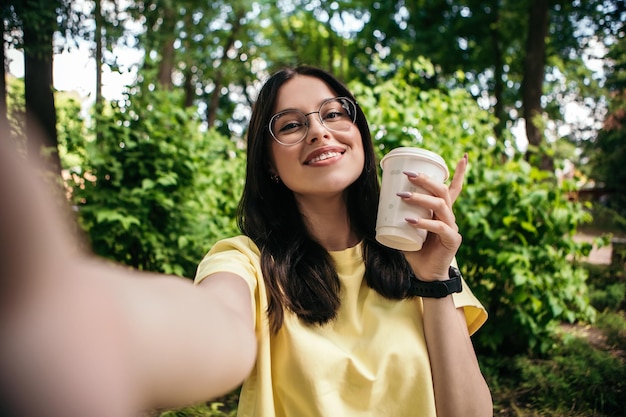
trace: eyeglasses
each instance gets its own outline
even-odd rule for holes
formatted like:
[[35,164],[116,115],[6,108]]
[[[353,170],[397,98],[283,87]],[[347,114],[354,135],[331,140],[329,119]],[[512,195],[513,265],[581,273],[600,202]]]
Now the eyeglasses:
[[304,140],[307,135],[310,124],[307,117],[312,114],[318,114],[320,123],[326,128],[332,131],[346,131],[355,123],[356,117],[356,104],[350,99],[346,97],[338,97],[324,100],[317,111],[305,113],[295,109],[284,110],[276,114],[270,119],[269,130],[274,139],[280,144],[286,146],[292,146],[297,144]]

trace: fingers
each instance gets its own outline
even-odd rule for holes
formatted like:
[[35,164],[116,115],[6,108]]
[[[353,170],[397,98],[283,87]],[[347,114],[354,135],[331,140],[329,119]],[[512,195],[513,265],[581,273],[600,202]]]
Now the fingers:
[[[433,218],[443,222],[454,229],[456,226],[456,222],[454,214],[450,207],[450,203],[449,199],[439,197],[421,193],[404,192],[396,194],[408,204],[425,209],[431,210],[433,214]],[[424,218],[424,215],[419,215],[416,209],[416,218]]]
[[466,152],[463,157],[457,164],[455,172],[449,188],[449,192],[451,201],[453,204],[462,191],[465,174],[467,169],[468,161],[468,155]]
[[407,193],[411,196],[401,198],[411,204],[417,204],[423,207],[431,209],[433,213],[433,218],[419,217],[406,218],[405,221],[413,227],[425,230],[437,236],[442,245],[447,249],[456,251],[460,245],[462,237],[459,233],[459,229],[453,212],[447,204],[440,198],[417,193]]
[[422,229],[437,236],[441,244],[447,249],[455,252],[459,248],[462,241],[462,237],[458,231],[458,227],[455,223],[451,225],[438,220],[421,218],[419,219],[405,219],[413,227]]
[[441,197],[451,204],[448,204],[451,206],[461,193],[468,164],[468,155],[466,152],[462,159],[457,164],[454,175],[449,187],[444,184],[432,180],[426,175],[422,175],[418,173],[410,171],[405,171],[404,173],[411,183],[423,188],[435,196]]
[[[452,207],[462,190],[469,157],[466,153],[457,164],[454,175],[449,187],[442,183],[438,183],[426,175],[421,175],[414,172],[405,172],[409,181],[414,185],[423,189],[432,194],[413,192],[401,192],[397,194],[405,203],[416,207],[416,216],[404,219],[414,227],[426,230],[436,235],[443,246],[454,250],[458,249],[462,240]],[[420,208],[432,211],[432,219],[418,214]]]

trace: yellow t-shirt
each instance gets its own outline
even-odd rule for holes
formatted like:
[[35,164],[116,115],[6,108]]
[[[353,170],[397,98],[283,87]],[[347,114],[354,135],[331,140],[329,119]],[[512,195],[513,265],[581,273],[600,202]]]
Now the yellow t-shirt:
[[[362,257],[361,244],[345,250],[329,253],[336,264],[342,290],[342,302],[336,319],[322,326],[311,326],[301,323],[295,314],[285,310],[284,324],[276,335],[271,333],[267,316],[267,296],[261,271],[258,248],[248,237],[240,236],[219,241],[199,264],[195,280],[199,282],[212,273],[224,271],[235,273],[246,281],[251,291],[258,346],[256,365],[242,387],[237,416],[254,417],[328,417],[385,416],[396,417],[409,416],[436,417],[430,365],[423,331],[421,298],[399,301],[386,299],[368,287],[363,277],[365,269]],[[487,319],[487,312],[463,282],[463,292],[453,295],[456,307],[464,307],[469,333],[474,333]]]

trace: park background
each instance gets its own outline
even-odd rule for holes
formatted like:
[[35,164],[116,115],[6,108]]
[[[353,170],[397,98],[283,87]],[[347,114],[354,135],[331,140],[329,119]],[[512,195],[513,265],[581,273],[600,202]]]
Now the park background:
[[[41,179],[61,186],[86,243],[97,255],[139,269],[193,277],[197,263],[216,240],[237,234],[235,215],[244,180],[246,124],[259,87],[272,71],[286,65],[309,64],[325,68],[346,82],[368,117],[379,158],[397,146],[423,146],[454,162],[467,152],[470,162],[466,186],[454,209],[464,242],[457,256],[463,274],[491,317],[473,339],[494,398],[495,416],[624,416],[626,401],[625,241],[626,233],[626,72],[625,31],[626,7],[620,0],[565,1],[561,0],[271,1],[235,1],[163,0],[129,1],[9,0],[2,3],[4,53],[0,86],[0,114],[11,126],[10,138],[24,153],[47,159],[51,167]],[[148,414],[168,416],[234,416],[237,391],[221,399],[178,410],[156,410]],[[60,90],[53,74],[69,79],[93,79],[92,86],[74,91]],[[59,66],[62,57],[87,51],[90,65]],[[35,127],[44,130],[45,144],[27,140]],[[21,57],[23,75],[10,72]]]

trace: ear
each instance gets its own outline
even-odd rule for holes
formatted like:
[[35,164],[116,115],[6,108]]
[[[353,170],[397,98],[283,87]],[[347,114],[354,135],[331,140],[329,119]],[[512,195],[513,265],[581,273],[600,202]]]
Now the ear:
[[273,162],[274,161],[268,161],[266,165],[267,173],[272,182],[278,183],[280,182],[280,178]]
[[274,163],[273,160],[270,159],[266,164],[266,168],[270,176],[278,176],[278,173]]

